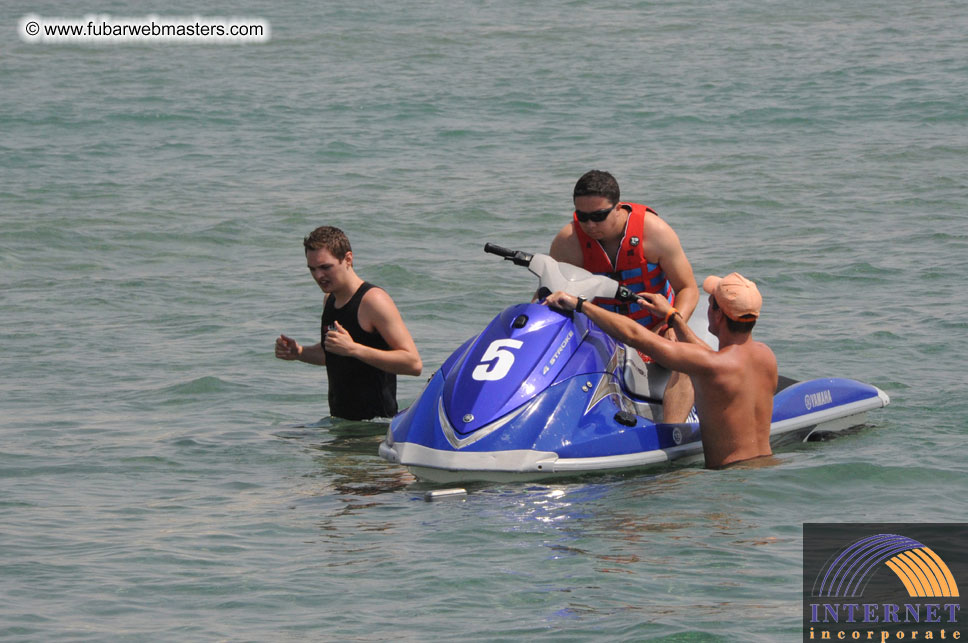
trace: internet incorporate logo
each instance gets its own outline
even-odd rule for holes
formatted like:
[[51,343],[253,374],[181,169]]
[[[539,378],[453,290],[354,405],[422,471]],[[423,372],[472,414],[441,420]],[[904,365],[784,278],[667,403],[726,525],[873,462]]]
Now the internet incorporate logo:
[[[968,526],[961,524],[864,525],[847,524],[804,524],[804,640],[906,641],[960,640],[961,636],[961,596],[956,578],[965,570],[968,556]],[[944,544],[945,551],[929,546],[925,542]]]
[[820,587],[816,587],[812,595],[823,597],[862,597],[864,588],[879,565],[884,564],[897,575],[907,590],[910,597],[959,597],[959,591],[949,568],[935,552],[916,540],[895,534],[878,534],[855,542],[842,550],[817,579]]

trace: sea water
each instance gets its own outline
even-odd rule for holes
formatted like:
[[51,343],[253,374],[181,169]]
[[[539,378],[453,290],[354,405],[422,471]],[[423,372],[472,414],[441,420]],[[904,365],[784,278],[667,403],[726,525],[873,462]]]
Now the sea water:
[[[118,0],[94,6],[6,3],[0,11],[0,377],[0,637],[12,640],[564,640],[776,641],[800,638],[802,523],[813,521],[961,521],[966,515],[966,289],[968,266],[968,6],[952,0],[917,2],[629,2],[468,0],[411,2],[146,3]],[[851,436],[781,450],[774,466],[713,472],[690,466],[545,484],[470,484],[467,495],[424,502],[429,486],[376,456],[386,425],[328,419],[324,370],[273,358],[273,341],[282,331],[303,343],[317,342],[322,296],[305,269],[301,238],[318,224],[341,226],[352,240],[357,271],[393,296],[422,353],[424,376],[400,378],[399,398],[408,405],[448,354],[504,307],[528,299],[535,285],[530,273],[482,252],[484,241],[540,253],[569,218],[574,180],[593,167],[614,172],[626,199],[650,204],[676,230],[698,278],[737,270],[758,282],[766,300],[756,336],[772,346],[787,377],[852,377],[885,389],[893,402]],[[272,24],[269,42],[244,44],[157,42],[36,43],[19,38],[16,24],[27,14],[78,19],[96,11],[118,16],[252,16]]]

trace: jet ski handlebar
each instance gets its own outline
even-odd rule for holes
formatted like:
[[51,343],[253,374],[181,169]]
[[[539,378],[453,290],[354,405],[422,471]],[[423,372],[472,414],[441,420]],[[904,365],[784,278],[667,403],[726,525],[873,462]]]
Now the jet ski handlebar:
[[639,296],[628,288],[620,285],[616,292],[615,298],[621,301],[635,301]]
[[487,242],[484,247],[485,252],[497,255],[511,261],[517,265],[527,267],[529,266],[533,258],[533,254],[512,250]]
[[555,290],[564,290],[571,294],[583,296],[590,299],[595,297],[612,298],[622,301],[633,301],[637,299],[637,294],[605,275],[595,275],[580,267],[557,261],[548,255],[527,253],[508,249],[492,243],[486,243],[484,247],[485,252],[503,257],[517,265],[526,267],[539,278],[540,287],[536,297],[542,299]]

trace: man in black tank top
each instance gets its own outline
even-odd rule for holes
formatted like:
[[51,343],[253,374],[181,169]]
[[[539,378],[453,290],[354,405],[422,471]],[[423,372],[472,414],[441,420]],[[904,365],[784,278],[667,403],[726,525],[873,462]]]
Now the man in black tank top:
[[283,334],[276,340],[275,354],[278,359],[300,361],[326,367],[329,384],[329,407],[331,416],[354,420],[393,416],[397,412],[396,393],[396,374],[419,375],[422,370],[422,362],[412,338],[393,301],[385,291],[361,279],[353,268],[353,256],[347,236],[337,228],[322,225],[305,238],[304,243],[307,265],[313,277],[326,296],[321,323],[321,342],[312,346],[303,346]]

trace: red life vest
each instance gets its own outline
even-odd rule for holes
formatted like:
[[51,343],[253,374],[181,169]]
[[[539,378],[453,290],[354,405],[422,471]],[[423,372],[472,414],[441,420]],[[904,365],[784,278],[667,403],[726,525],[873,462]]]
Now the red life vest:
[[[621,244],[614,265],[599,242],[588,236],[581,227],[575,213],[573,220],[574,229],[580,243],[583,257],[583,267],[593,273],[606,275],[635,292],[660,293],[673,303],[675,298],[672,287],[660,265],[648,261],[644,255],[644,219],[647,213],[658,214],[646,205],[620,202],[619,207],[625,207],[629,212]],[[653,318],[649,310],[634,302],[621,302],[615,299],[596,298],[593,303],[605,309],[625,315],[648,328],[658,325],[662,320]]]

